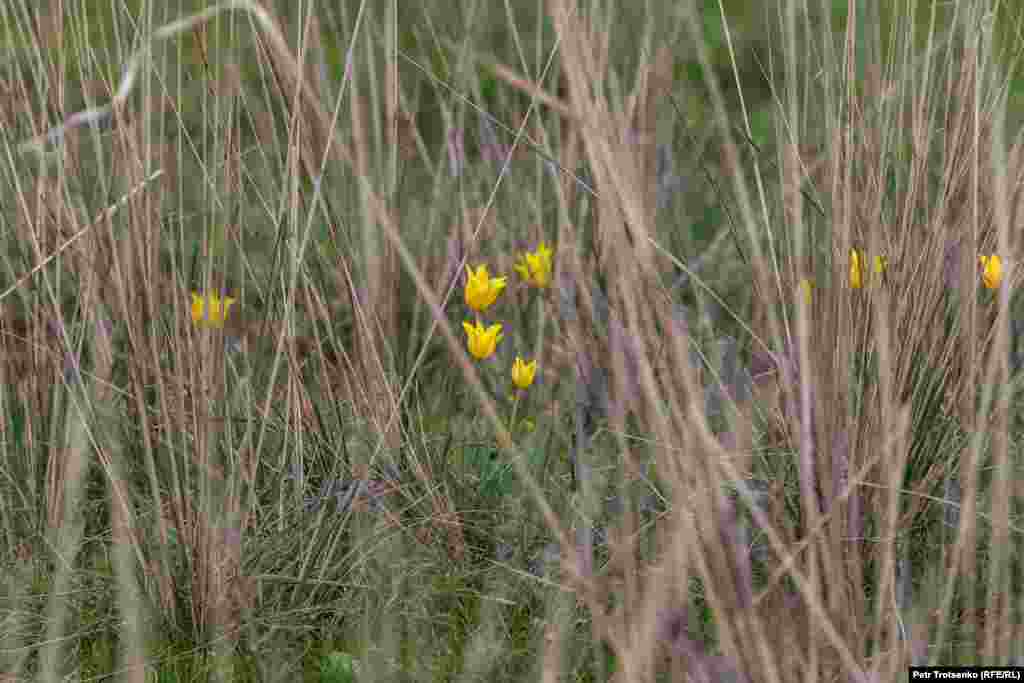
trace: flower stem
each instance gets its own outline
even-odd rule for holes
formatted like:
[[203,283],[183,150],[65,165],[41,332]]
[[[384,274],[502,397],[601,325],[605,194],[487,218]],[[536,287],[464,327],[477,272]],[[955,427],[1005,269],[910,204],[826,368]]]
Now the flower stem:
[[515,421],[520,398],[522,392],[518,388],[515,392],[515,396],[512,409],[509,425],[509,432],[513,434],[515,433]]

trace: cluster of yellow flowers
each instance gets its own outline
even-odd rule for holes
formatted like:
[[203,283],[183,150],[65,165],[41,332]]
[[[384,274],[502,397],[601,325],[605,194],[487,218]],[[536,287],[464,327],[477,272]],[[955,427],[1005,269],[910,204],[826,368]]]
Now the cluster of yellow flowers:
[[[507,284],[507,277],[491,277],[487,265],[479,265],[475,271],[467,265],[467,278],[464,294],[466,304],[477,313],[482,313],[494,303]],[[552,273],[552,251],[542,241],[535,252],[522,254],[514,268],[529,285],[544,289],[550,284]],[[464,320],[463,327],[467,335],[467,347],[472,355],[480,360],[490,357],[503,337],[501,323],[496,323],[486,327],[478,319],[473,323]],[[533,383],[537,367],[536,360],[526,362],[517,355],[512,370],[512,380],[519,389],[526,389]]]
[[236,298],[226,297],[222,300],[217,294],[202,296],[192,291],[191,317],[194,324],[203,327],[222,327],[228,315],[231,306],[236,302]]
[[[989,289],[999,289],[1003,276],[1002,262],[998,255],[994,254],[990,256],[979,256],[979,263],[982,269],[981,278],[983,285]],[[850,257],[850,269],[849,274],[850,284],[853,289],[861,289],[866,280],[864,270],[867,263],[867,257],[863,251],[851,250]],[[811,305],[813,284],[809,279],[802,279],[798,285],[807,305]],[[879,276],[883,275],[888,264],[884,256],[874,256],[874,275]]]
[[[494,303],[507,284],[507,277],[491,277],[487,265],[480,265],[475,271],[467,265],[468,275],[464,293],[466,305],[478,313],[482,313]],[[201,295],[192,291],[191,317],[194,324],[200,327],[222,328],[236,298],[228,297],[222,298],[216,294]],[[553,270],[551,249],[542,240],[535,252],[522,254],[514,267],[527,284],[539,288],[546,288],[550,284]],[[477,319],[475,323],[463,322],[463,327],[467,335],[467,348],[475,358],[482,360],[492,356],[503,336],[501,323],[497,323],[486,327]],[[517,355],[512,370],[512,379],[517,388],[526,389],[533,383],[537,368],[536,360],[526,362]]]

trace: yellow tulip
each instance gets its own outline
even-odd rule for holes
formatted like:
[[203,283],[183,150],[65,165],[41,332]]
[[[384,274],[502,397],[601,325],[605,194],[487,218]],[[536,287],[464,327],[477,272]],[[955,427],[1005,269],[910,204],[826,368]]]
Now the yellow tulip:
[[[851,249],[850,256],[850,283],[852,288],[859,289],[863,286],[865,280],[864,273],[868,261],[865,252]],[[877,255],[873,258],[874,271],[875,275],[880,276],[883,274],[887,266],[887,261],[883,256]]]
[[876,275],[882,275],[887,266],[887,261],[884,257],[880,256],[876,256],[874,260],[875,270]]
[[467,336],[467,345],[470,352],[476,359],[483,360],[492,355],[496,349],[497,344],[503,337],[501,324],[495,324],[486,328],[477,320],[475,325],[466,322],[462,323]]
[[861,289],[863,282],[863,273],[862,268],[863,252],[858,253],[855,249],[850,251],[850,283],[852,288],[857,289]]
[[506,277],[491,278],[486,265],[479,266],[475,274],[471,267],[467,265],[468,278],[465,287],[465,303],[475,311],[484,311],[495,302],[501,291],[505,288],[507,281]]
[[542,241],[535,252],[522,254],[519,261],[513,268],[530,284],[539,288],[544,288],[548,286],[551,280],[552,270],[552,253],[549,247]]
[[802,279],[799,284],[799,288],[803,293],[805,302],[809,307],[812,302],[812,292],[813,286],[812,282],[808,279]]
[[979,256],[979,262],[982,267],[982,280],[985,286],[990,289],[997,289],[1001,282],[1003,274],[1001,260],[998,255],[994,254],[990,256]]
[[521,389],[526,389],[531,386],[534,380],[537,368],[537,364],[536,359],[527,364],[521,357],[517,356],[514,362],[512,372],[512,378],[515,385]]
[[222,327],[227,317],[231,306],[236,302],[236,298],[226,297],[222,301],[218,295],[212,294],[203,297],[196,292],[192,292],[191,316],[194,324],[207,327]]

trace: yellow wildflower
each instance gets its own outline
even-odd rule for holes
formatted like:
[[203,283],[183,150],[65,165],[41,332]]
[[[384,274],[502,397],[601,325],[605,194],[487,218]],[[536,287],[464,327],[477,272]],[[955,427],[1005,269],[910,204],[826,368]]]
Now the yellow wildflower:
[[[867,265],[867,258],[865,252],[851,249],[850,256],[850,283],[852,288],[859,289],[863,286],[865,280],[864,271]],[[881,256],[876,256],[873,260],[875,275],[880,276],[883,274],[887,266],[887,262],[885,258]]]
[[515,385],[521,389],[526,389],[531,386],[534,380],[537,368],[537,364],[536,359],[527,364],[521,357],[517,356],[514,362],[512,372],[512,378]]
[[880,256],[876,256],[874,260],[875,270],[875,275],[882,275],[887,267],[887,258]]
[[812,302],[812,293],[813,285],[810,280],[805,278],[800,281],[799,286],[800,289],[803,293],[805,302],[809,307]]
[[226,297],[222,300],[215,293],[203,297],[196,292],[192,292],[191,318],[196,325],[210,327],[222,327],[228,315],[231,306],[236,302],[236,298]]
[[851,249],[850,256],[850,283],[852,288],[857,289],[861,289],[863,282],[863,275],[862,268],[863,252],[858,253],[857,251]]
[[470,353],[476,358],[482,360],[487,358],[493,354],[498,343],[503,337],[501,324],[494,324],[485,329],[478,319],[475,326],[467,322],[462,323],[468,337],[467,344]]
[[997,289],[1001,282],[1003,274],[1001,260],[997,253],[990,256],[979,256],[979,262],[982,267],[982,280],[985,286],[989,289]]
[[552,252],[545,242],[541,241],[538,246],[536,252],[522,254],[519,261],[513,268],[530,284],[543,289],[548,286],[551,280],[552,270]]
[[465,303],[475,311],[483,311],[493,304],[500,293],[506,287],[507,278],[503,277],[497,278],[491,278],[486,265],[479,266],[475,274],[471,267],[467,265],[468,278],[465,287]]

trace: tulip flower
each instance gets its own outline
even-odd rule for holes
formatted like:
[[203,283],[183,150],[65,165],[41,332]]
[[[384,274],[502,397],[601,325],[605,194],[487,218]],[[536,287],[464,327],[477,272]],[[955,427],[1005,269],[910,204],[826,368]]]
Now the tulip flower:
[[485,328],[478,319],[474,325],[464,321],[463,327],[467,335],[467,343],[468,349],[473,356],[479,360],[487,359],[495,352],[497,344],[503,337],[501,324],[495,324]]
[[517,356],[514,362],[512,372],[512,378],[515,385],[519,388],[524,390],[530,387],[534,380],[537,368],[537,364],[536,360],[526,363],[521,357]]
[[1001,282],[1003,274],[1001,260],[998,255],[994,254],[990,256],[979,256],[979,262],[982,267],[982,280],[984,285],[989,289],[997,289]]
[[215,294],[202,296],[192,291],[191,317],[194,324],[207,327],[222,327],[228,315],[231,306],[236,302],[236,298],[226,297],[222,300]]
[[539,288],[544,288],[548,286],[551,280],[552,272],[552,253],[549,247],[542,241],[535,252],[522,254],[519,261],[513,268],[530,284]]
[[465,303],[474,310],[480,312],[484,311],[494,303],[500,293],[506,286],[507,278],[503,277],[497,278],[491,278],[486,265],[479,266],[475,272],[467,265],[468,278],[465,287]]

